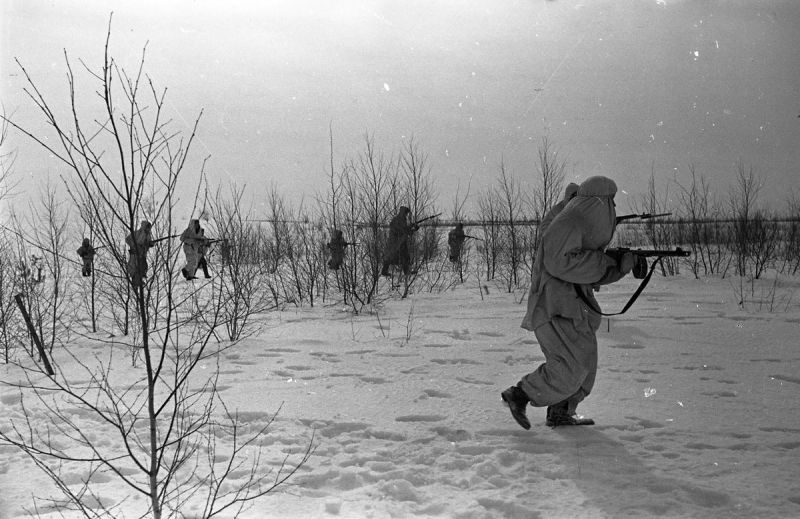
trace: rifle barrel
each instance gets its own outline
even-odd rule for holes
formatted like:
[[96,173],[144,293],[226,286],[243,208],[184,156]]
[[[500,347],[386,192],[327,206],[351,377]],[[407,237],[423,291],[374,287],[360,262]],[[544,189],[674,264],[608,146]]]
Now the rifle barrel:
[[441,216],[442,213],[437,213],[439,214],[432,215],[421,219],[416,221],[413,225],[416,226],[425,221]]
[[633,249],[621,247],[609,250],[622,254],[629,252],[641,257],[687,257],[691,255],[691,251],[686,251],[679,247],[677,247],[673,250],[657,250],[637,249]]
[[667,216],[671,216],[672,213],[663,213],[657,214],[645,213],[640,214],[633,214],[618,216],[616,218],[616,222],[618,223],[626,220],[639,218],[640,219],[648,219]]

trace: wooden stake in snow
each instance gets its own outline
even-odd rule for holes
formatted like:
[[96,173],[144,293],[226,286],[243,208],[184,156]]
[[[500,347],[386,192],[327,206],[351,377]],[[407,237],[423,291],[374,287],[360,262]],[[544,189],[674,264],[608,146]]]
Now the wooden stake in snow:
[[45,370],[48,375],[52,377],[54,372],[44,349],[24,305],[22,298],[22,294],[16,294],[14,297],[26,323],[28,330],[32,337],[36,345],[41,358],[44,364]]

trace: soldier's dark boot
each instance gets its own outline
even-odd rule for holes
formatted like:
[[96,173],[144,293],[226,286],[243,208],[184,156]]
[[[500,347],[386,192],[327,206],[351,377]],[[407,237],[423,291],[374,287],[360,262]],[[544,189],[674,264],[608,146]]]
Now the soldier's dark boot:
[[512,386],[501,393],[501,398],[508,406],[515,421],[522,427],[527,430],[531,427],[530,423],[526,415],[526,407],[530,401],[524,391],[517,386]]
[[594,425],[594,421],[592,419],[580,418],[575,414],[570,412],[568,408],[568,403],[566,400],[548,407],[547,410],[546,425],[550,427],[584,425]]

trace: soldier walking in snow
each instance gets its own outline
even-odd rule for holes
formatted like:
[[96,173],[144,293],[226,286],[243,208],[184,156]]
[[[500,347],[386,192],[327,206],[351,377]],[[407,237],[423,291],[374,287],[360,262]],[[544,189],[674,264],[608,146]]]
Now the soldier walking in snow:
[[399,265],[406,276],[410,273],[410,258],[409,241],[413,233],[420,228],[417,225],[408,221],[408,217],[410,214],[410,209],[405,206],[400,206],[398,213],[390,222],[389,237],[385,252],[381,274],[383,276],[390,276],[389,267],[392,265]]
[[329,269],[338,270],[344,262],[345,250],[348,244],[343,237],[343,232],[335,228],[330,242],[327,245],[330,252],[330,257],[328,264]]
[[187,228],[180,236],[180,240],[183,244],[183,248],[186,260],[186,266],[180,271],[186,280],[196,279],[195,274],[200,265],[201,249],[204,239],[201,233],[202,230],[198,219],[191,219]]
[[129,249],[129,259],[127,265],[127,270],[132,286],[137,287],[142,285],[143,281],[147,274],[147,251],[153,246],[153,242],[151,234],[152,225],[149,221],[143,220],[139,228],[125,238]]
[[207,251],[210,244],[213,240],[205,238],[205,229],[200,228],[200,242],[198,250],[198,254],[199,256],[197,266],[202,269],[205,278],[208,279],[211,277],[208,270],[208,266],[206,256]]
[[81,246],[77,250],[77,254],[81,257],[83,262],[82,271],[82,277],[88,277],[92,275],[92,269],[94,257],[96,252],[94,247],[91,244],[89,238],[84,238]]
[[230,264],[231,258],[231,249],[232,247],[229,240],[226,237],[221,240],[220,248],[221,262],[223,266]]
[[538,245],[527,308],[521,327],[534,331],[546,360],[534,372],[524,376],[518,383],[502,392],[502,398],[510,408],[513,417],[525,430],[531,427],[525,412],[528,404],[538,407],[547,406],[546,425],[551,426],[594,424],[591,420],[577,418],[576,407],[593,389],[597,368],[597,348],[596,333],[602,317],[591,310],[577,295],[577,290],[597,307],[592,288],[597,285],[613,283],[631,271],[636,261],[633,254],[627,252],[618,261],[603,252],[614,234],[616,219],[614,199],[618,187],[611,179],[600,176],[587,178],[580,186],[576,194],[546,225]]
[[463,223],[459,222],[448,234],[449,260],[454,263],[458,262],[460,258],[462,246],[466,239],[466,236],[463,229]]

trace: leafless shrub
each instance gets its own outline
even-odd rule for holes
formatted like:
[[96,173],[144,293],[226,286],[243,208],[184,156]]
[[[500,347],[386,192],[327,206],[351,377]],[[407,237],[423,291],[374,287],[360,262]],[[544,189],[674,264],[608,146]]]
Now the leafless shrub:
[[[524,198],[528,204],[529,213],[536,222],[540,222],[544,217],[563,197],[566,163],[560,156],[559,152],[546,136],[541,139],[538,149],[538,179],[540,183],[533,189],[532,196]],[[521,257],[524,267],[529,278],[532,273],[539,237],[539,227],[538,223],[530,226],[522,232],[522,247],[525,252]]]
[[518,181],[507,171],[503,162],[501,160],[497,181],[496,196],[495,200],[498,204],[498,212],[503,219],[502,236],[503,251],[505,255],[501,264],[503,268],[499,272],[504,282],[507,291],[511,293],[520,283],[520,272],[523,256],[528,252],[523,249],[523,234],[521,222],[524,218],[523,209],[523,197],[521,188]]
[[719,221],[724,216],[719,202],[712,194],[710,185],[703,175],[698,176],[694,165],[689,165],[690,181],[686,186],[677,181],[680,218],[679,226],[685,227],[685,240],[678,241],[691,247],[692,255],[688,261],[691,270],[695,278],[699,278],[700,273],[707,275],[717,275],[725,277],[731,261],[731,256],[724,239],[724,223]]
[[37,204],[31,205],[31,214],[25,218],[13,217],[20,250],[32,251],[22,260],[30,271],[30,275],[22,277],[20,287],[26,307],[37,333],[48,353],[52,353],[56,344],[62,345],[69,341],[71,329],[69,322],[73,316],[69,283],[71,278],[67,275],[65,253],[67,223],[70,217],[62,202],[57,200],[54,188],[48,184],[44,189]]
[[0,346],[2,350],[2,358],[5,363],[9,363],[18,344],[25,344],[23,325],[20,317],[15,308],[16,304],[13,296],[20,292],[20,281],[17,271],[18,260],[13,253],[14,248],[6,230],[0,230]]
[[729,189],[729,208],[733,222],[733,233],[730,245],[734,255],[736,274],[742,277],[747,276],[750,272],[749,261],[755,251],[753,250],[754,230],[752,220],[756,215],[758,198],[763,185],[760,179],[752,167],[748,167],[740,160],[736,166],[736,183]]
[[[671,212],[668,205],[669,195],[668,185],[664,187],[664,191],[660,198],[655,179],[655,169],[653,165],[648,182],[648,190],[635,205],[635,212],[657,214]],[[656,219],[649,219],[640,224],[647,239],[648,245],[656,249],[668,249],[677,245],[673,230],[669,224],[663,224]],[[676,275],[679,271],[679,258],[669,257],[663,258],[660,263],[662,275]]]
[[266,265],[255,257],[253,250],[258,248],[260,243],[258,223],[254,222],[252,208],[244,208],[243,196],[246,189],[231,184],[226,194],[219,187],[210,210],[216,238],[214,246],[217,274],[213,283],[215,294],[221,307],[222,319],[227,338],[232,341],[237,341],[256,333],[261,329],[258,319],[263,313],[275,307],[274,300],[262,286],[267,275]]
[[481,263],[485,270],[485,279],[490,280],[495,278],[503,247],[502,234],[502,220],[499,197],[495,187],[491,186],[479,196],[477,203],[478,207],[478,218],[481,222],[482,240],[477,249]]
[[[451,220],[455,223],[462,223],[466,219],[465,206],[470,194],[471,186],[471,181],[467,186],[466,191],[462,197],[461,192],[461,187],[459,183],[453,194]],[[470,235],[462,245],[453,267],[458,277],[459,282],[464,283],[464,274],[469,272],[469,261],[471,246],[472,242],[476,241],[476,236]]]
[[782,254],[782,265],[779,271],[794,275],[800,270],[800,196],[793,189],[787,201],[788,212]]
[[324,285],[326,270],[325,233],[321,220],[312,216],[302,209],[297,214],[297,219],[293,225],[293,232],[296,236],[295,241],[296,245],[293,255],[293,273],[301,300],[306,301],[313,307],[316,299]]
[[793,282],[787,282],[779,272],[775,271],[771,279],[737,276],[736,280],[731,282],[732,288],[739,307],[748,312],[767,312],[772,313],[789,311],[793,307],[796,288]]

